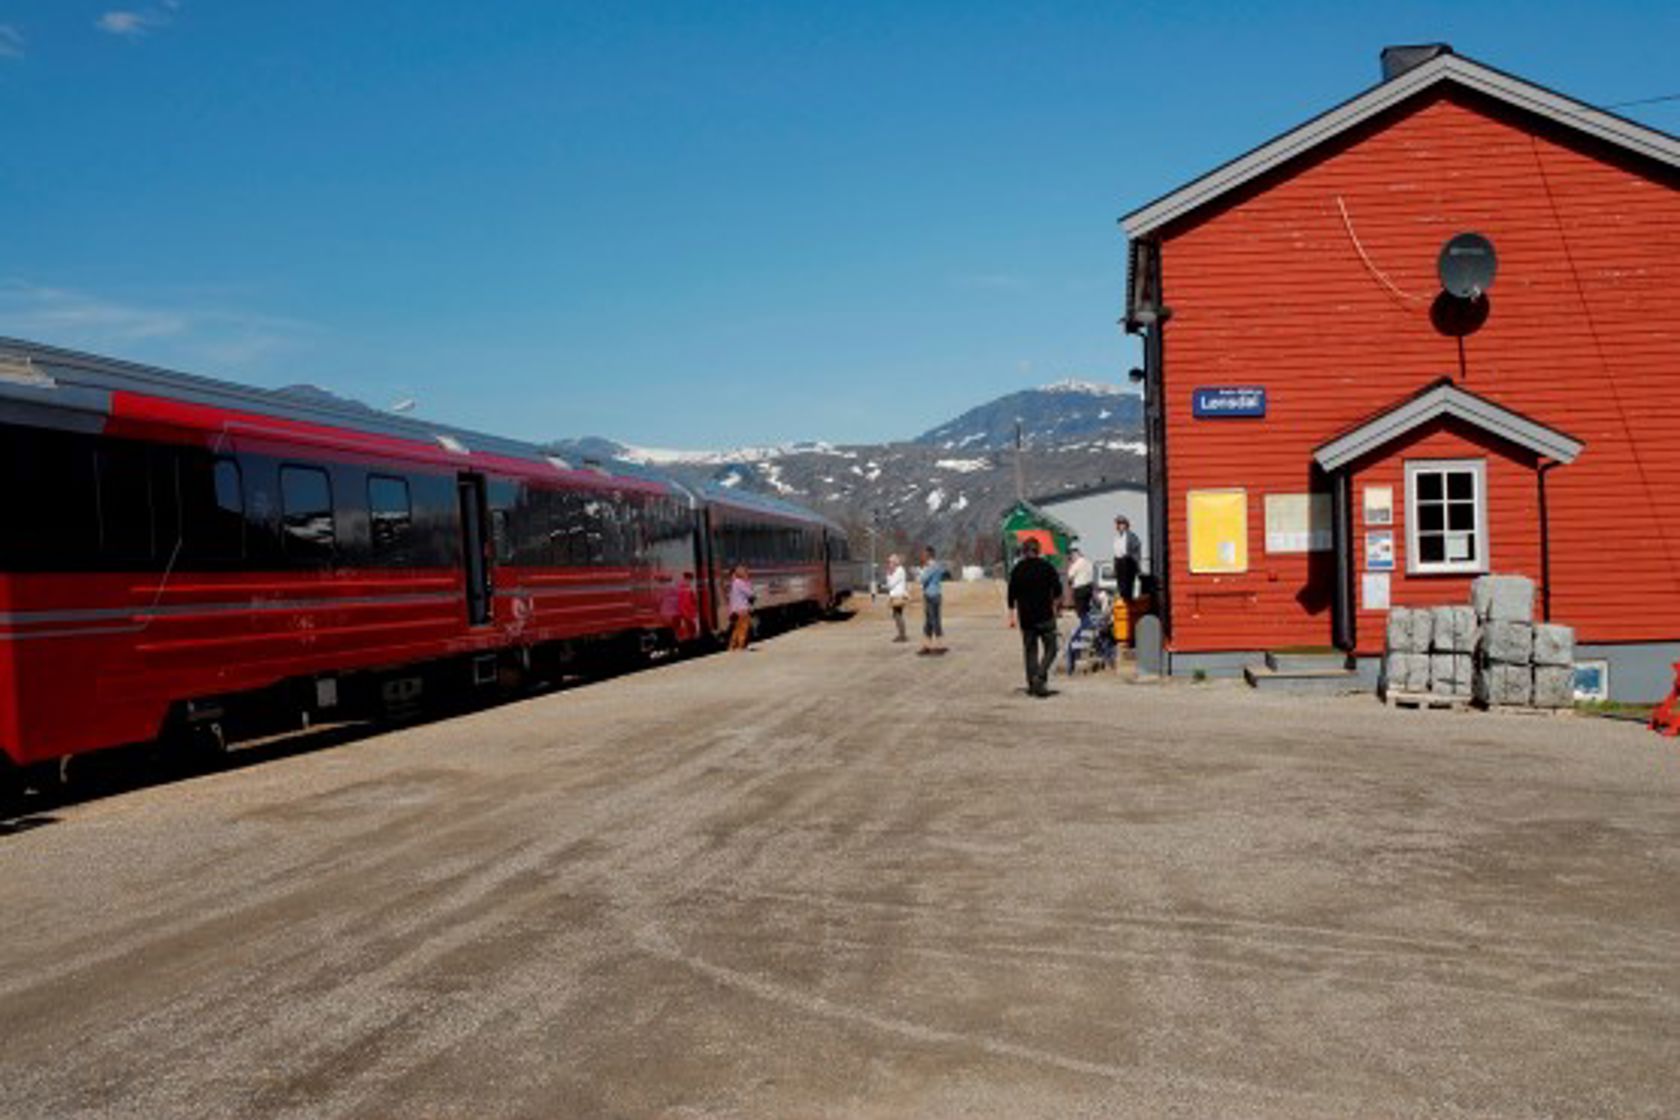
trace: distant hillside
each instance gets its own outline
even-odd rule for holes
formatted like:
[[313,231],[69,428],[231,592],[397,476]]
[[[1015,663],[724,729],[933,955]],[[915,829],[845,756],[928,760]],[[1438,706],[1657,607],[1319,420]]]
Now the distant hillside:
[[1116,430],[1134,432],[1142,429],[1142,397],[1120,386],[1094,382],[1066,381],[1009,394],[974,408],[918,437],[914,442],[950,450],[974,451],[1012,447],[1016,438],[1016,427],[1019,422],[1025,442],[1030,445],[1060,444]]
[[1015,426],[1018,418],[1023,430],[1022,472],[1026,492],[1035,494],[1145,478],[1140,397],[1119,387],[1070,382],[1011,394],[972,409],[910,442],[837,446],[818,442],[726,450],[696,451],[638,448],[597,437],[557,441],[551,448],[567,458],[619,459],[659,468],[681,478],[779,495],[830,517],[851,529],[861,548],[867,549],[866,526],[879,529],[878,554],[932,544],[954,560],[987,564],[997,560],[997,529],[1003,513],[1016,499]]
[[378,413],[378,410],[357,399],[345,397],[315,385],[304,383],[283,386],[275,391],[280,394],[313,404],[331,406],[369,414]]

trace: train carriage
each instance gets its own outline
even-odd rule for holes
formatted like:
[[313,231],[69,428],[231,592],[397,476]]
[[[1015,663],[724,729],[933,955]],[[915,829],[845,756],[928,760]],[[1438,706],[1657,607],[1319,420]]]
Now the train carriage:
[[762,617],[794,619],[834,608],[852,591],[849,580],[828,561],[834,542],[846,539],[838,525],[797,506],[766,496],[740,492],[720,486],[708,486],[702,494],[706,515],[703,529],[713,580],[707,597],[708,617],[715,634],[728,630],[727,585],[730,571],[738,564],[746,565],[752,577],[756,595],[755,612]]
[[[494,687],[534,670],[555,669],[597,648],[623,652],[695,641],[715,627],[717,582],[704,529],[717,507],[681,485],[647,472],[568,462],[517,441],[24,343],[0,339],[0,488],[11,514],[0,542],[0,787],[22,768],[105,747],[176,736],[220,746],[233,734],[267,731],[266,722],[400,708],[430,691]],[[831,596],[831,581],[806,574],[799,594]]]

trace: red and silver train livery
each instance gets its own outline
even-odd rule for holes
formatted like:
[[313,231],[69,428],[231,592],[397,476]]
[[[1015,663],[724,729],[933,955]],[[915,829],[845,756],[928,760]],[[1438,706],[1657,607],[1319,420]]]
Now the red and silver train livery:
[[729,566],[744,561],[754,572],[760,611],[816,615],[850,594],[855,568],[839,526],[786,503],[724,490],[697,491],[629,466],[572,464],[523,442],[0,338],[0,491],[11,513],[0,536],[0,793],[26,769],[105,747],[177,737],[216,746],[281,722],[399,708],[430,692],[497,687],[596,653],[610,655],[708,640],[727,626],[724,587]]

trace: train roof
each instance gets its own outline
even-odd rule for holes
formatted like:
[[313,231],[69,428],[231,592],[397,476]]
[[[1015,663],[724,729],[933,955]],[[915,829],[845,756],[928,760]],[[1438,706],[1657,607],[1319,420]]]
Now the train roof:
[[540,462],[555,457],[537,445],[462,428],[384,412],[366,406],[323,400],[0,336],[0,358],[27,363],[59,382],[97,389],[141,393],[208,406],[437,445],[444,436],[466,450]]
[[792,518],[803,521],[819,523],[832,531],[843,535],[844,531],[838,523],[805,507],[772,496],[749,491],[742,491],[716,483],[707,483],[699,487],[699,496],[707,503],[734,507],[745,510]]
[[695,486],[653,468],[616,459],[571,461],[537,444],[380,411],[368,407],[313,398],[0,336],[0,362],[25,365],[61,384],[104,392],[131,392],[292,421],[316,424],[384,437],[412,440],[430,446],[493,455],[578,471],[598,468],[609,476],[643,481],[664,487],[687,500],[691,509],[706,501],[823,524],[839,533],[840,526],[806,508],[765,495],[737,492],[715,484]]
[[597,468],[612,477],[633,479],[662,486],[695,503],[695,494],[674,478],[615,460],[572,460],[532,443],[375,410],[367,406],[308,397],[0,336],[0,361],[24,365],[59,384],[106,393],[122,391],[389,438],[411,440],[434,448],[527,461],[563,471],[582,472]]

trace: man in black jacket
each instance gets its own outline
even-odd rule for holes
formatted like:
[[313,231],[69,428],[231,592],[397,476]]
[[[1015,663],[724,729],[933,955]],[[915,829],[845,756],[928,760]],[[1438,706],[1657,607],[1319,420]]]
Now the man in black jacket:
[[1012,627],[1018,619],[1022,637],[1028,694],[1042,698],[1051,695],[1047,687],[1048,675],[1058,649],[1056,610],[1062,595],[1061,578],[1054,566],[1040,555],[1038,540],[1028,538],[1022,542],[1023,557],[1018,561],[1010,575],[1008,586],[1008,606],[1014,613],[1010,620]]

